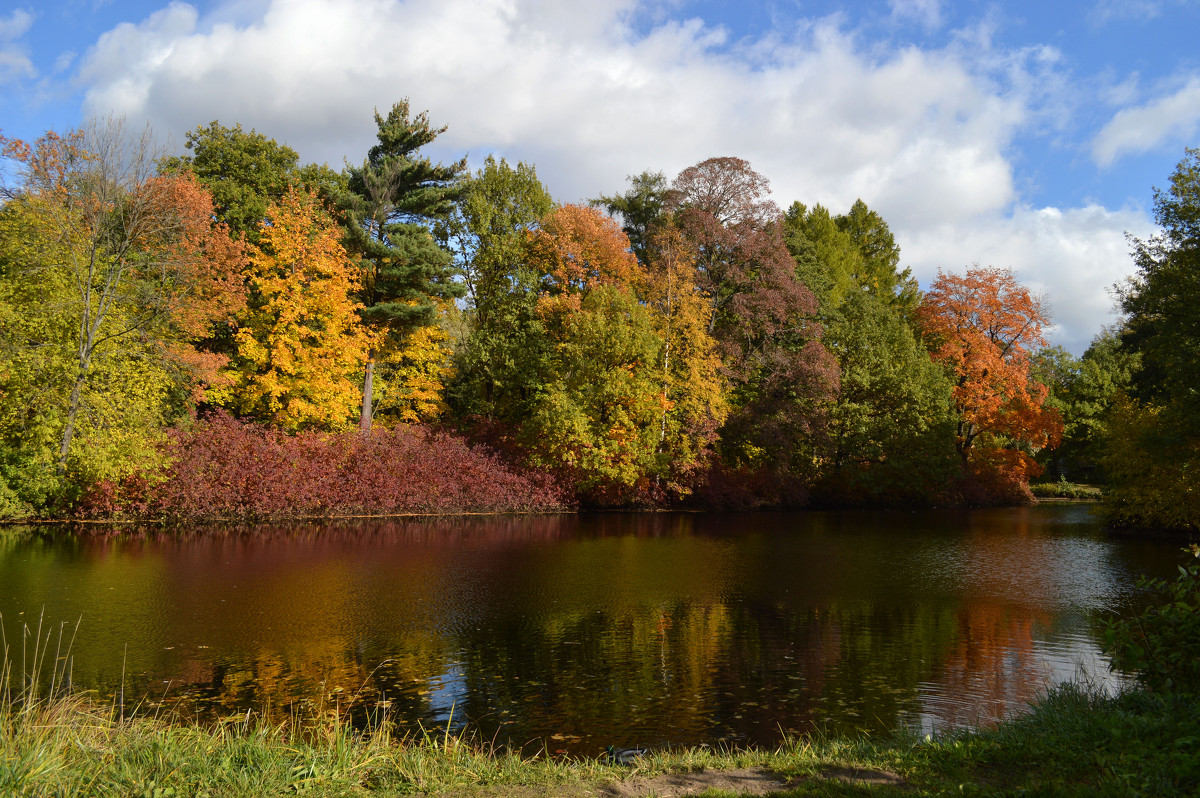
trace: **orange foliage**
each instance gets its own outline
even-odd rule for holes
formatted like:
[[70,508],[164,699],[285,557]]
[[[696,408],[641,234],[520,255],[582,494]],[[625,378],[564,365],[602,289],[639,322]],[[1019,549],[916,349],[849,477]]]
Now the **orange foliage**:
[[594,209],[577,205],[565,205],[553,211],[543,219],[540,230],[531,236],[531,260],[547,278],[555,293],[585,293],[597,285],[607,285],[630,290],[640,296],[648,284],[648,276],[631,251],[628,238],[615,220]]
[[1003,455],[984,455],[976,450],[1021,447],[1035,450],[1060,443],[1063,423],[1056,410],[1044,406],[1049,388],[1031,379],[1029,357],[1031,349],[1044,345],[1043,329],[1051,322],[1044,304],[1017,282],[1012,270],[974,267],[963,276],[940,272],[918,312],[933,359],[949,367],[955,382],[953,396],[958,414],[957,448],[965,467],[974,472],[976,464],[993,477],[1007,476],[1019,484],[1041,471],[1024,451]]

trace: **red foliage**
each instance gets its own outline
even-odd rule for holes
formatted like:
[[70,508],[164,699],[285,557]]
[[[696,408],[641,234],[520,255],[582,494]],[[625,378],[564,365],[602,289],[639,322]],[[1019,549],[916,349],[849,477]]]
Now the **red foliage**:
[[260,519],[364,514],[550,511],[566,508],[571,502],[549,475],[516,469],[483,446],[470,446],[462,437],[413,425],[377,430],[367,439],[354,432],[330,434],[311,432],[290,435],[217,412],[186,431],[174,433],[167,452],[173,463],[162,482],[153,488],[147,513],[175,519]]

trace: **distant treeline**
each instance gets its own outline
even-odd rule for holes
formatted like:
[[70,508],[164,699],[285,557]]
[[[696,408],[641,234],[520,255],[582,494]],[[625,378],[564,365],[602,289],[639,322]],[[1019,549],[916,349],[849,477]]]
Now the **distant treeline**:
[[1100,335],[1082,359],[1045,345],[1048,309],[1005,269],[974,266],[918,289],[884,220],[859,200],[843,214],[795,202],[784,212],[769,200],[768,181],[738,157],[712,157],[670,178],[658,171],[632,176],[623,192],[572,205],[556,203],[528,164],[488,158],[479,171],[432,161],[420,151],[443,131],[402,101],[376,119],[379,136],[358,167],[302,166],[295,151],[255,131],[213,123],[188,133],[186,155],[166,157],[151,147],[152,136],[110,121],[29,143],[0,137],[10,179],[0,211],[0,517],[91,514],[187,519],[364,513],[546,510],[577,506],[706,506],[979,504],[1027,501],[1031,477],[1106,480],[1118,520],[1193,529],[1200,517],[1194,472],[1200,460],[1195,424],[1200,295],[1200,155],[1190,150],[1155,205],[1164,236],[1133,244],[1137,276],[1121,289],[1124,324]]

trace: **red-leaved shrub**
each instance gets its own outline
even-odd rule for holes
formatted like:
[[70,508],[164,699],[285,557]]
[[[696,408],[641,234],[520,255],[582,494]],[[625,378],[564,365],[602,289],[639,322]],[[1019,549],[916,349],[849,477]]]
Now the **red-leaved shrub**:
[[571,500],[549,475],[512,466],[484,446],[471,446],[459,436],[414,425],[375,430],[369,438],[354,432],[332,434],[305,432],[293,435],[236,419],[220,410],[185,430],[173,432],[166,451],[171,463],[162,480],[153,487],[147,514],[179,519],[264,519],[311,516],[437,513],[550,511],[569,508]]

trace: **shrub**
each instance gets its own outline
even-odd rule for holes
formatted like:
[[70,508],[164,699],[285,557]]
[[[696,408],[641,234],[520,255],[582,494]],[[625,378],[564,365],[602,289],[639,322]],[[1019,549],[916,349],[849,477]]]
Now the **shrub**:
[[[1141,578],[1139,585],[1156,593],[1164,602],[1133,618],[1111,622],[1105,630],[1105,643],[1114,668],[1137,672],[1137,679],[1151,691],[1181,693],[1194,695],[1200,693],[1200,561],[1179,567],[1179,576],[1172,582],[1160,579]],[[1193,544],[1189,550],[1193,558],[1200,558],[1200,546]]]
[[222,410],[186,429],[174,432],[165,449],[171,463],[160,482],[152,486],[143,513],[170,518],[215,519],[258,519],[365,514],[545,511],[565,508],[570,502],[550,476],[512,466],[484,446],[471,446],[460,436],[415,425],[376,429],[368,439],[355,432],[328,434],[309,431],[291,435],[259,425],[237,420]]

